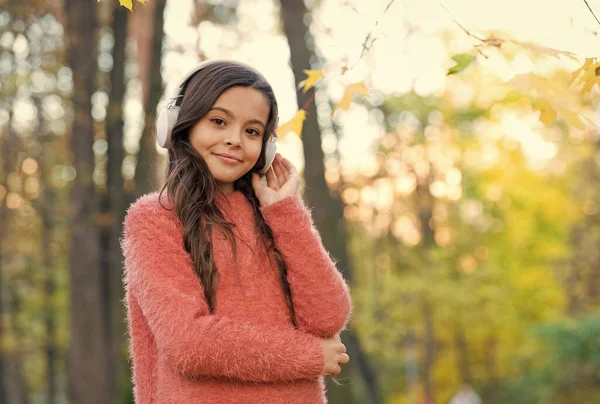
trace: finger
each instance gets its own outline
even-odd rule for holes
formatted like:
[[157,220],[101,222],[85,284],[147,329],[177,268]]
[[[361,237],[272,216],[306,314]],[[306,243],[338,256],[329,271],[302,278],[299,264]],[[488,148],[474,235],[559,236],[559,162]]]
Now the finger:
[[280,153],[277,153],[275,158],[281,166],[282,171],[287,169],[283,166],[283,161],[286,160]]
[[289,178],[295,176],[297,177],[299,175],[297,170],[293,163],[287,159],[283,158],[282,163],[285,168],[284,172],[288,171],[287,172],[287,177]]
[[282,157],[282,158],[281,162],[285,169],[290,175],[298,171],[296,169],[295,167],[290,160],[287,159]]
[[286,180],[288,179],[290,174],[289,167],[285,162],[288,161],[288,160],[282,157],[281,156],[280,163],[281,171],[284,176]]
[[267,184],[271,189],[278,190],[280,187],[273,169],[273,167],[271,167],[267,172],[266,174]]
[[259,175],[257,173],[253,173],[251,177],[251,183],[254,189],[255,193],[258,193],[260,188],[264,186],[264,185],[261,180]]
[[342,353],[339,358],[338,363],[344,364],[348,363],[350,359],[348,355],[346,353]]
[[286,182],[287,182],[287,180],[286,176],[283,171],[284,167],[281,163],[282,158],[280,154],[277,154],[273,165],[274,171],[277,177],[277,180],[280,186]]

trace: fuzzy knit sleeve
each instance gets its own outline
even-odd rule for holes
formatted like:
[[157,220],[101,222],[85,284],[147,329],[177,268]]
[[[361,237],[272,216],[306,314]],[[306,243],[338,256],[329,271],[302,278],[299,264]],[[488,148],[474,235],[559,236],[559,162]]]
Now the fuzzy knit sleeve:
[[193,264],[183,245],[181,225],[174,215],[160,206],[157,197],[143,196],[129,208],[124,223],[124,232],[121,243],[125,261],[124,283],[133,293],[155,339],[159,355],[164,355],[168,363],[181,374],[193,377],[199,375],[227,378],[253,382],[269,382],[316,378],[323,374],[324,360],[319,337],[298,330],[274,328],[235,321],[225,316],[210,314],[201,284],[193,271]]
[[129,337],[129,354],[131,359],[134,359],[132,369],[134,403],[138,404],[158,404],[156,396],[157,390],[155,381],[158,369],[158,364],[155,345],[153,337],[146,322],[145,322],[134,294],[130,290],[125,293],[125,299],[127,311]]
[[286,198],[261,209],[265,220],[272,230],[275,244],[281,252],[288,269],[288,275],[298,326],[302,330],[321,337],[330,337],[340,332],[347,324],[351,311],[351,300],[348,286],[329,254],[324,247],[320,236],[312,221],[311,213],[300,198],[295,196]]

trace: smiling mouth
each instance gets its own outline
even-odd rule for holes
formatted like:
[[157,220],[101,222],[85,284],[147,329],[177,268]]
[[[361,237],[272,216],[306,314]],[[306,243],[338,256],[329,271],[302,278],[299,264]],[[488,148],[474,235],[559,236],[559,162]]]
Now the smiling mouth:
[[230,164],[241,163],[241,161],[235,158],[220,154],[215,154],[215,156],[219,157],[221,160],[225,162]]

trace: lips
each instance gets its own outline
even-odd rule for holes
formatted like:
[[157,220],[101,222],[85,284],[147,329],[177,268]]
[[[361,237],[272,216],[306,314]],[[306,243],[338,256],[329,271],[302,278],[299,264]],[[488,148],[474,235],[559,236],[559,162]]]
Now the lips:
[[242,160],[239,158],[235,156],[229,154],[223,153],[215,153],[215,155],[226,158],[233,160],[237,162],[241,162]]

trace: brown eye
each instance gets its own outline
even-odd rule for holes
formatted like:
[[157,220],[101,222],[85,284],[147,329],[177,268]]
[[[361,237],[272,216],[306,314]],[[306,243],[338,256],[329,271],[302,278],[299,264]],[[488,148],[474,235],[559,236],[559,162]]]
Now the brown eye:
[[248,129],[247,132],[248,133],[252,135],[253,136],[260,136],[260,132],[255,129]]
[[225,121],[219,118],[215,118],[211,119],[212,122],[219,126],[223,126],[225,123]]

